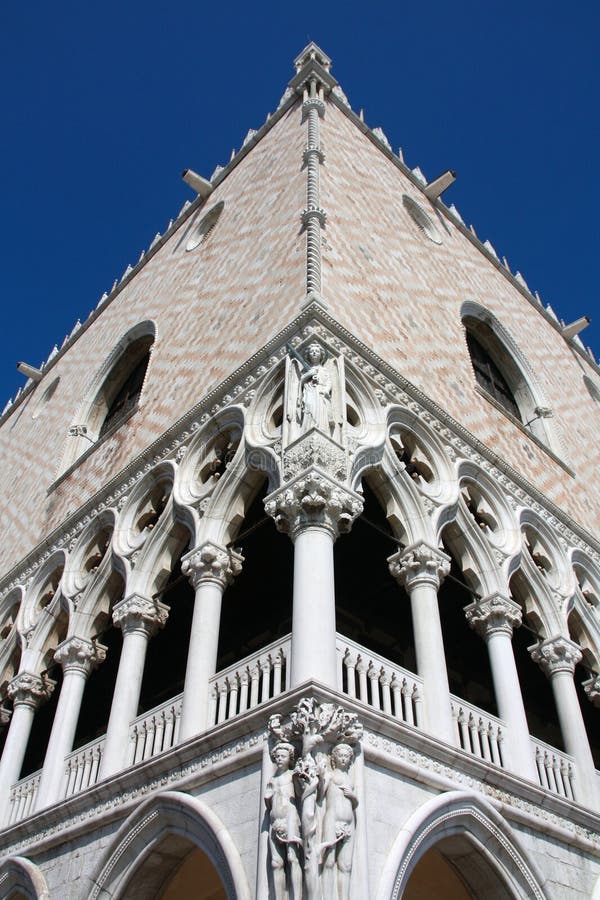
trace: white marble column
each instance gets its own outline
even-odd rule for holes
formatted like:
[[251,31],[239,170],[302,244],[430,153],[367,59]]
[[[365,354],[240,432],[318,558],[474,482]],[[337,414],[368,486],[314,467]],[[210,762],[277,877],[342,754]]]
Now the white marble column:
[[60,644],[55,653],[54,658],[63,668],[63,679],[51,733],[46,752],[35,809],[41,809],[61,799],[65,772],[65,759],[72,749],[86,681],[93,668],[105,659],[106,650],[103,646],[78,637],[72,637]]
[[291,670],[290,686],[294,687],[308,680],[315,680],[334,689],[338,687],[337,666],[333,544],[338,535],[349,530],[354,519],[362,510],[362,498],[319,471],[312,470],[265,499],[265,509],[274,519],[279,530],[289,534],[294,543],[294,565]]
[[453,722],[448,679],[437,594],[442,580],[450,570],[450,559],[445,553],[422,542],[418,542],[388,558],[391,575],[407,590],[410,597],[418,675],[423,679],[423,699],[424,729],[432,735],[450,744],[457,744],[456,730]]
[[119,665],[100,768],[99,778],[103,779],[123,769],[127,763],[130,725],[137,714],[148,641],[166,622],[168,614],[168,607],[156,600],[134,594],[119,602],[114,608],[112,616],[114,624],[122,628],[124,636]]
[[561,635],[544,641],[530,648],[532,659],[539,664],[546,676],[550,679],[554,695],[562,736],[567,753],[573,757],[575,764],[575,800],[597,809],[599,804],[596,773],[574,681],[575,666],[582,660],[581,651],[577,644]]
[[190,580],[195,590],[194,608],[186,669],[179,740],[182,741],[204,731],[208,726],[209,680],[216,670],[222,597],[227,586],[241,571],[243,558],[240,554],[207,541],[182,558],[182,571]]
[[35,711],[42,702],[47,700],[54,689],[56,683],[50,679],[27,672],[22,672],[9,683],[6,694],[13,702],[13,711],[0,764],[0,826],[7,823],[9,812],[9,795],[11,787],[19,778],[29,739]]
[[499,715],[503,721],[508,736],[503,745],[504,761],[508,769],[514,773],[537,783],[538,779],[534,757],[512,645],[513,628],[522,625],[522,610],[514,601],[499,594],[495,594],[472,603],[465,608],[465,614],[470,626],[486,640]]

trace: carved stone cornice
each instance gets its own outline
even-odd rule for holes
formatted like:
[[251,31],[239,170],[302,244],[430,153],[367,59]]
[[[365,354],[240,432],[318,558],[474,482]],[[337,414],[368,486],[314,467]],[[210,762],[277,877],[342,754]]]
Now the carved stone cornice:
[[397,552],[388,558],[389,571],[395,579],[410,592],[414,587],[424,584],[428,584],[438,589],[441,583],[450,570],[450,559],[444,552],[422,541],[416,543],[405,549]]
[[520,606],[512,600],[500,594],[494,594],[485,598],[475,601],[464,608],[465,615],[470,626],[485,639],[496,633],[506,634],[510,638],[512,637],[513,629],[520,626],[522,622],[522,612]]
[[293,541],[304,528],[317,527],[327,530],[335,539],[339,534],[348,532],[355,518],[363,511],[363,501],[360,495],[346,488],[316,468],[312,468],[304,474],[267,497],[264,502],[267,514],[273,517],[278,530],[289,534]]
[[182,560],[182,573],[188,577],[195,590],[205,583],[214,583],[219,585],[223,591],[235,577],[240,574],[244,559],[242,555],[230,549],[218,545],[209,541],[207,541],[185,555]]
[[49,678],[46,674],[38,675],[27,672],[22,672],[12,679],[7,688],[7,695],[13,702],[14,706],[23,705],[35,710],[40,704],[48,699],[52,693],[56,685],[55,681]]
[[139,632],[148,637],[152,637],[158,629],[165,626],[168,616],[168,607],[155,599],[150,599],[138,594],[132,594],[114,606],[112,615],[113,621],[116,626],[121,628],[124,634]]
[[600,675],[596,675],[583,682],[584,689],[588,698],[596,707],[600,707]]
[[546,676],[550,678],[556,674],[563,673],[574,674],[575,666],[582,660],[582,654],[578,645],[572,641],[562,636],[558,636],[544,641],[529,648],[533,661],[538,663]]
[[59,645],[54,655],[54,659],[62,666],[65,675],[69,672],[80,672],[86,679],[93,669],[105,660],[107,648],[101,644],[92,642],[78,637],[72,637]]

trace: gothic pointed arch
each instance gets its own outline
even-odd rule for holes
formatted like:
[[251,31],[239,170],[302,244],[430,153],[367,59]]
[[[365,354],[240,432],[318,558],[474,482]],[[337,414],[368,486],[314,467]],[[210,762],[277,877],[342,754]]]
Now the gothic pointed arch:
[[449,860],[468,888],[467,896],[479,898],[492,896],[501,900],[512,900],[516,897],[534,900],[552,900],[553,896],[533,860],[529,858],[510,826],[483,797],[471,792],[450,791],[427,802],[410,816],[394,842],[383,870],[375,900],[398,900],[403,896],[418,863],[430,849],[436,848]]
[[26,898],[24,900],[50,900],[50,895],[46,881],[42,873],[36,865],[26,858],[17,856],[12,856],[4,859],[0,864],[0,895],[7,900]]
[[252,900],[247,879],[239,853],[229,832],[215,813],[202,801],[180,792],[163,792],[150,798],[136,809],[126,820],[105,852],[91,880],[89,895],[90,900],[120,900],[132,894],[128,892],[133,877],[143,869],[145,877],[139,880],[136,889],[137,900],[148,900],[156,896],[165,879],[193,848],[198,848],[205,853],[219,876],[227,900]]

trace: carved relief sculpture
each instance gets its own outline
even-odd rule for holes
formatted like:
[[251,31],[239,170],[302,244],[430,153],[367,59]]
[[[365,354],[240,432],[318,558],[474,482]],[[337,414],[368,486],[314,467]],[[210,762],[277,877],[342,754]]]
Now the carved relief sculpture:
[[[270,755],[277,769],[266,787],[265,802],[269,811],[269,845],[272,880],[271,896],[276,900],[291,898],[295,900],[349,900],[354,851],[358,800],[354,787],[352,772],[356,748],[362,736],[362,727],[354,714],[346,713],[343,708],[330,703],[320,704],[312,698],[302,698],[288,717],[272,716],[268,725],[271,738],[275,742]],[[298,761],[291,771],[295,754]]]

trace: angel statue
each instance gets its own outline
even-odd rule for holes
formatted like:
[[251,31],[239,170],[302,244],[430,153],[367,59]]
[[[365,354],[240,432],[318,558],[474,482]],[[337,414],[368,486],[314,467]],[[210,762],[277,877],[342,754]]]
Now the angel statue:
[[283,443],[290,443],[302,434],[316,428],[329,437],[340,441],[345,404],[343,398],[344,383],[343,370],[343,359],[332,358],[328,359],[320,344],[314,342],[309,345],[304,356],[294,351],[286,367],[286,414],[287,440]]

